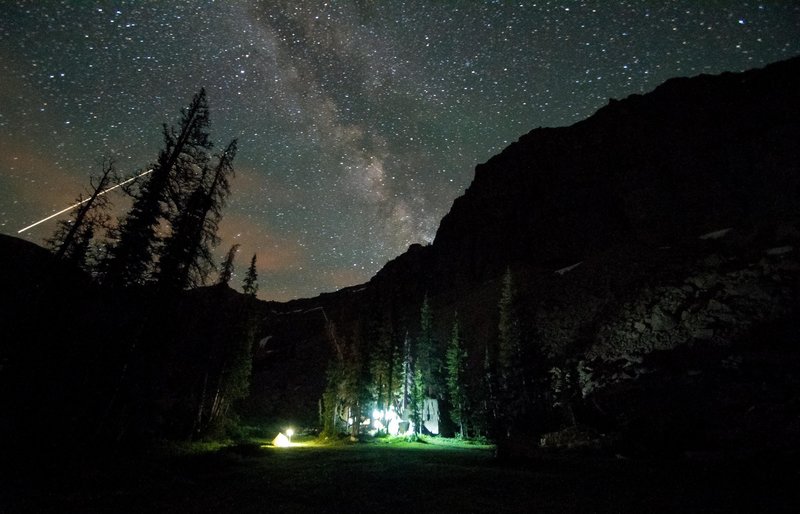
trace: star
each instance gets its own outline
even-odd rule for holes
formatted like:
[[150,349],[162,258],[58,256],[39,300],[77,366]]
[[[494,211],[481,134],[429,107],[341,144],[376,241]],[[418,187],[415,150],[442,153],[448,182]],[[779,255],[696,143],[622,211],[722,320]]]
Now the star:
[[[727,2],[713,5],[684,0],[665,2],[429,2],[425,1],[353,2],[233,0],[229,2],[182,0],[166,3],[115,0],[99,7],[89,2],[47,1],[9,1],[0,6],[0,229],[9,234],[76,201],[102,156],[113,156],[124,173],[143,170],[156,159],[161,143],[161,124],[175,124],[180,109],[202,85],[209,92],[212,137],[218,146],[235,137],[240,138],[232,195],[220,229],[219,259],[233,243],[241,243],[240,255],[258,254],[261,298],[281,300],[309,296],[366,281],[412,243],[432,243],[439,222],[472,179],[474,168],[535,127],[568,125],[585,118],[612,99],[649,91],[668,78],[753,68],[800,54],[800,7],[791,2]],[[45,223],[24,234],[37,243],[50,236],[52,227]],[[127,202],[120,196],[113,202],[122,213]]]

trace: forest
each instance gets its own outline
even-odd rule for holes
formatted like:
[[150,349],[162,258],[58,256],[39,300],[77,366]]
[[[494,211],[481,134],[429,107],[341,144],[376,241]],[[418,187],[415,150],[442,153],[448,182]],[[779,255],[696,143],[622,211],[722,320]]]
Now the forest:
[[[53,236],[47,242],[51,255],[37,255],[32,264],[43,277],[24,277],[39,282],[19,297],[9,313],[11,342],[5,349],[3,372],[5,401],[14,403],[23,415],[5,418],[2,426],[5,437],[39,440],[45,419],[58,419],[59,428],[82,450],[102,449],[108,444],[145,444],[159,439],[188,440],[223,436],[230,420],[235,418],[233,404],[248,393],[252,343],[258,318],[255,306],[258,283],[255,254],[243,280],[243,294],[235,294],[229,287],[238,247],[232,246],[221,263],[214,262],[218,226],[228,197],[237,147],[236,139],[215,152],[208,130],[209,112],[205,91],[201,89],[181,111],[178,125],[163,127],[163,147],[147,171],[121,178],[112,159],[103,159],[99,176],[92,177],[89,192],[78,199],[68,218],[60,220]],[[108,190],[122,184],[131,201],[130,209],[117,219],[112,218]],[[8,270],[12,280],[24,278]],[[44,324],[37,317],[47,315]]]

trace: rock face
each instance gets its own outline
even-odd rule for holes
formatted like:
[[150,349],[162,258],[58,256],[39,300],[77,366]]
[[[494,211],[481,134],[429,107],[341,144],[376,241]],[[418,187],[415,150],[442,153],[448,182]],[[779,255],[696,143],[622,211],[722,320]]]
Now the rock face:
[[[471,185],[443,219],[432,246],[414,246],[383,268],[369,283],[318,298],[271,306],[262,332],[273,335],[256,361],[254,398],[277,386],[269,376],[287,380],[277,393],[291,399],[295,387],[320,398],[325,363],[336,355],[337,345],[360,338],[370,340],[370,325],[389,323],[394,339],[416,334],[422,297],[429,294],[437,340],[446,341],[455,310],[459,313],[473,375],[480,375],[484,345],[496,338],[501,276],[507,268],[513,271],[519,293],[518,307],[525,321],[528,363],[540,383],[550,383],[553,400],[568,382],[574,385],[578,412],[597,426],[622,430],[638,417],[631,410],[647,413],[649,390],[655,403],[666,391],[646,385],[655,380],[672,384],[677,396],[688,391],[728,404],[730,413],[751,408],[755,398],[721,398],[707,391],[737,377],[716,372],[741,368],[744,361],[763,362],[774,357],[754,357],[744,348],[766,330],[774,336],[772,351],[797,335],[800,226],[800,57],[747,72],[669,80],[651,93],[610,102],[591,117],[570,127],[535,129],[478,168]],[[299,402],[299,397],[265,409],[265,414],[291,412],[291,416],[314,418],[316,404]],[[281,370],[300,370],[299,359],[310,351],[317,357],[305,375],[289,375]],[[797,379],[785,377],[768,387],[782,388]],[[712,374],[716,384],[694,387]],[[317,311],[319,319],[311,324],[305,318]],[[619,406],[625,397],[631,400],[631,407]]]
[[697,341],[724,346],[740,339],[756,324],[786,316],[790,313],[794,293],[793,282],[797,272],[795,259],[765,257],[753,262],[734,262],[727,258],[728,269],[723,268],[718,264],[701,263],[700,268],[678,284],[660,286],[642,291],[638,298],[621,306],[612,320],[599,330],[595,343],[585,354],[588,359],[613,360],[622,356],[648,353],[659,350],[667,350]]
[[764,225],[798,213],[796,143],[800,98],[793,92],[800,84],[798,59],[745,73],[670,80],[649,94],[611,102],[592,117],[570,127],[533,130],[486,163],[477,167],[474,182],[442,221],[434,245],[440,272],[448,268],[470,277],[491,276],[514,262],[570,265],[617,243],[639,243],[649,246],[671,245],[723,227]]

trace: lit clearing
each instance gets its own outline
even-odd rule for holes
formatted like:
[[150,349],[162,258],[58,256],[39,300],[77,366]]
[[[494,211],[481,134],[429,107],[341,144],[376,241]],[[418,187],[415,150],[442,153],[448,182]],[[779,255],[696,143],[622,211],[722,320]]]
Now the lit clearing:
[[272,444],[275,447],[284,447],[297,446],[291,442],[291,438],[294,433],[293,429],[289,428],[290,429],[285,430],[285,434],[281,432],[273,439]]

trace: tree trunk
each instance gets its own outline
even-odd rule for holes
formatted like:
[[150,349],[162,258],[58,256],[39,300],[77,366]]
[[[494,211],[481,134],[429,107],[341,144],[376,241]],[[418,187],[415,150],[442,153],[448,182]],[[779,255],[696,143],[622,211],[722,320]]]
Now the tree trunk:
[[203,418],[204,410],[206,399],[208,376],[208,371],[204,375],[203,384],[200,397],[197,414],[192,431],[191,437],[193,438],[201,432],[203,427]]

